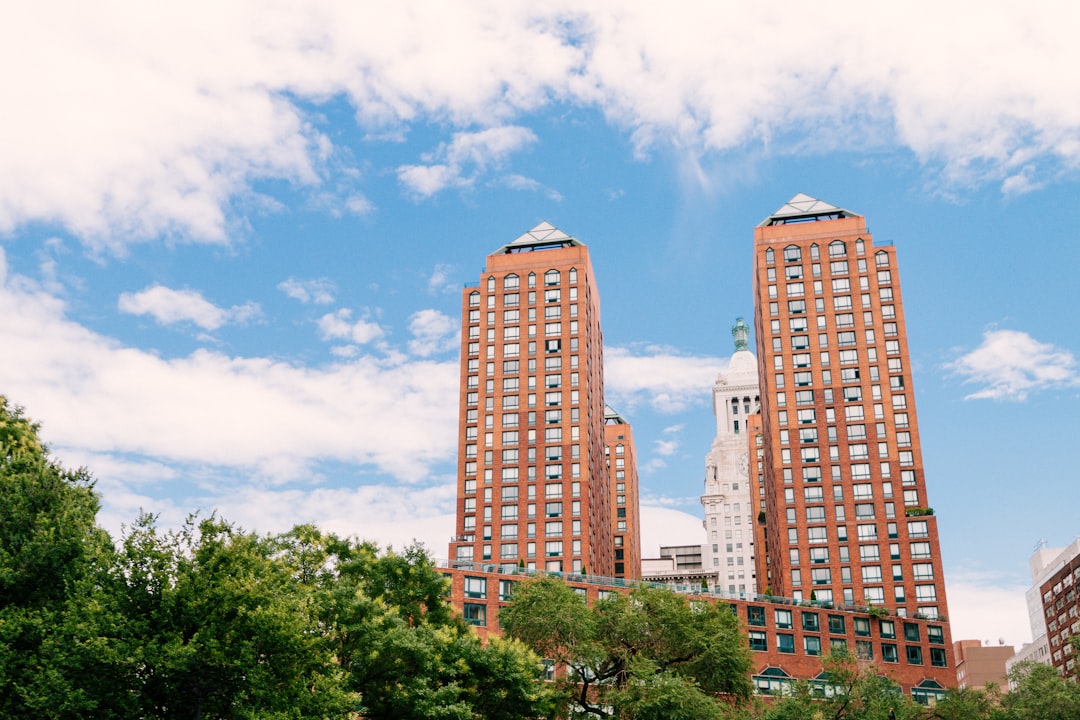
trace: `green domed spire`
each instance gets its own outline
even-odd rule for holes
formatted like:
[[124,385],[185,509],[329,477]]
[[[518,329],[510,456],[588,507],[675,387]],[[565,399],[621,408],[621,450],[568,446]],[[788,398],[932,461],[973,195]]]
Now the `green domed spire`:
[[734,338],[736,351],[749,350],[749,345],[748,341],[750,328],[744,321],[743,317],[738,317],[735,324],[732,328],[731,332]]

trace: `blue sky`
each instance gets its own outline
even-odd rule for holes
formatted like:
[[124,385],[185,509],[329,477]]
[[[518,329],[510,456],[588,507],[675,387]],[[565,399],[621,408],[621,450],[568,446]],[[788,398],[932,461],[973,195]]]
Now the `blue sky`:
[[1072,311],[1080,262],[1080,83],[1075,4],[1033,14],[1025,3],[919,3],[887,8],[845,2],[808,19],[805,4],[773,3],[750,9],[692,2],[675,11],[646,3],[403,2],[376,8],[345,2],[152,5],[114,1],[85,14],[81,5],[18,7],[0,33],[0,348],[0,390],[36,418],[60,459],[92,468],[103,496],[102,523],[115,532],[144,508],[171,525],[197,509],[269,533],[304,522],[397,545],[417,536],[442,556],[452,527],[460,287],[479,278],[485,255],[545,219],[589,245],[601,293],[609,402],[633,423],[641,466],[647,556],[662,542],[697,541],[704,458],[713,434],[709,387],[733,349],[729,329],[737,316],[750,316],[752,227],[800,191],[866,216],[876,241],[897,244],[930,499],[939,517],[954,636],[1026,641],[1027,559],[1040,538],[1060,547],[1075,537],[1077,469],[1071,451],[1080,427],[1080,322]]

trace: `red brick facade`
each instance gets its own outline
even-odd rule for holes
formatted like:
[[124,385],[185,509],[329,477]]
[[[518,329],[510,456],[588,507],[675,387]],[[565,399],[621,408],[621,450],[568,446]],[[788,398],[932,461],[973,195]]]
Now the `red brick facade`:
[[755,230],[755,328],[760,370],[769,585],[775,595],[890,608],[905,616],[945,617],[946,601],[936,521],[927,496],[895,248],[874,246],[864,218],[801,196]]
[[1076,679],[1080,676],[1080,671],[1077,667],[1077,653],[1070,639],[1080,635],[1080,598],[1076,589],[1080,583],[1080,555],[1075,555],[1040,586],[1051,662],[1064,677]]
[[[874,617],[866,612],[776,599],[731,599],[722,594],[701,594],[698,585],[675,587],[694,601],[725,603],[738,615],[753,654],[754,680],[760,694],[777,694],[793,679],[815,680],[823,672],[822,657],[841,647],[857,657],[861,664],[878,668],[879,673],[896,681],[906,692],[921,700],[941,695],[940,689],[955,687],[956,681],[945,623],[896,616]],[[449,598],[481,636],[500,633],[497,613],[513,593],[514,584],[526,579],[530,573],[481,565],[470,567],[447,567],[442,570],[450,582]],[[565,581],[592,602],[605,593],[627,593],[636,583],[612,579],[566,574]]]

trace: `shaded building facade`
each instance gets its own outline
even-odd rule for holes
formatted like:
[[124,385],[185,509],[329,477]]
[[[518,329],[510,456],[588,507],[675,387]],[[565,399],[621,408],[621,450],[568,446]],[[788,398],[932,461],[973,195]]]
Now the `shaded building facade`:
[[611,520],[614,530],[613,545],[614,577],[622,579],[638,579],[642,575],[640,528],[639,486],[635,446],[631,426],[628,421],[610,407],[606,407],[604,434],[613,512]]

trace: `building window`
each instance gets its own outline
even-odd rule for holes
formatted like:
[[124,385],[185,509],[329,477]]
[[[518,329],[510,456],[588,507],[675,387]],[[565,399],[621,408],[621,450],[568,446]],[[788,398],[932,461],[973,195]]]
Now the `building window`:
[[558,285],[560,281],[560,274],[558,270],[551,269],[546,272],[544,276],[544,282],[545,286],[549,286]]
[[767,651],[768,647],[767,642],[767,636],[765,632],[757,631],[748,631],[750,650],[757,651]]
[[913,665],[922,665],[923,661],[922,648],[918,646],[906,646],[906,655],[908,664]]
[[881,646],[882,660],[889,663],[898,663],[898,657],[897,646],[894,644],[883,643]]
[[805,654],[811,656],[817,656],[821,654],[821,641],[819,637],[815,636],[804,636],[804,642]]
[[828,618],[828,622],[829,632],[835,634],[845,634],[846,630],[845,623],[845,619],[843,616],[831,615]]
[[798,246],[790,245],[784,248],[784,259],[785,263],[801,262],[801,250]]
[[765,611],[764,607],[756,606],[748,606],[747,611],[748,615],[747,620],[747,625],[754,626],[764,627],[766,624]]
[[465,603],[463,609],[463,616],[466,623],[476,626],[486,626],[486,606],[482,604]]
[[781,653],[790,654],[794,654],[795,650],[794,635],[783,633],[779,633],[776,635],[777,643],[777,651]]

